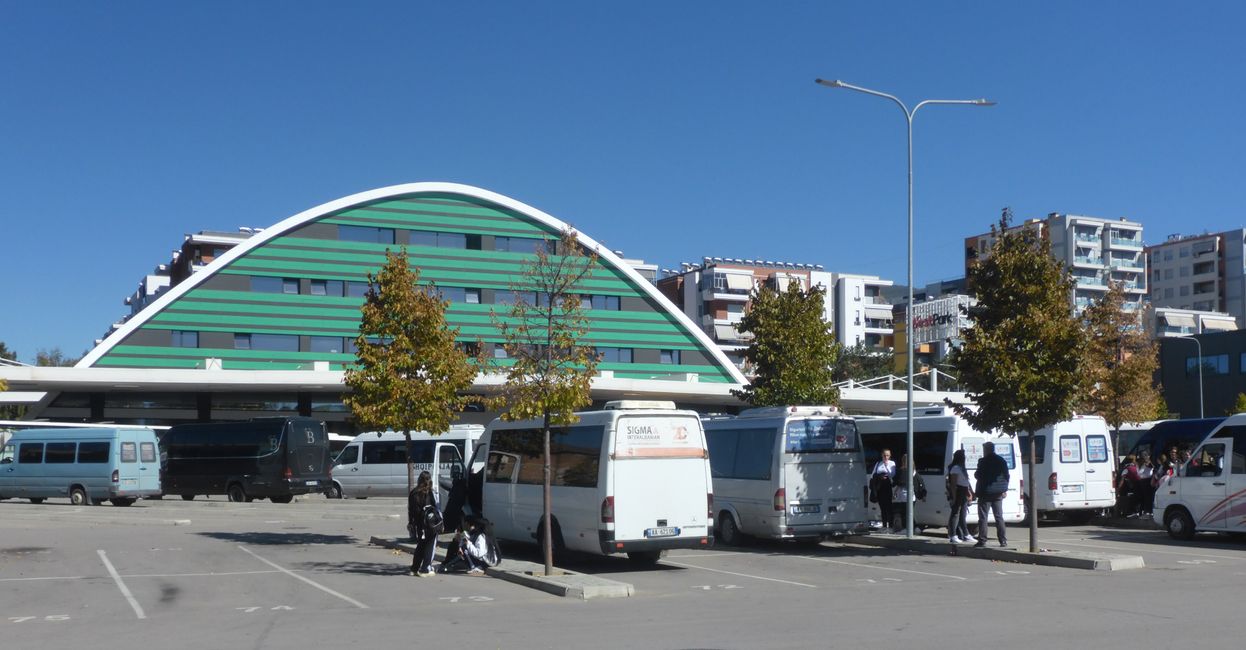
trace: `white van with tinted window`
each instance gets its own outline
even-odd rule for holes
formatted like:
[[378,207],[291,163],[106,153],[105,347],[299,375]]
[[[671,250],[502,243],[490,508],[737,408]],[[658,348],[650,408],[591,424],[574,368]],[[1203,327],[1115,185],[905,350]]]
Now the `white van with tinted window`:
[[1234,533],[1246,533],[1246,414],[1237,414],[1227,418],[1195,447],[1188,462],[1177,467],[1175,475],[1163,480],[1157,487],[1153,517],[1174,539],[1190,539],[1196,532],[1207,531]]
[[[406,497],[408,492],[407,448],[406,439],[401,432],[386,431],[362,433],[351,440],[336,457],[332,469],[332,483],[327,494],[331,498]],[[411,433],[411,455],[416,476],[423,471],[430,471],[442,489],[441,497],[445,497],[456,468],[459,474],[484,431],[481,425],[453,425],[448,432],[436,435],[421,431]]]
[[863,456],[855,421],[829,406],[794,406],[747,409],[735,417],[704,420],[704,425],[710,456],[718,538],[730,545],[740,544],[745,536],[775,539],[818,539],[824,536],[866,532],[868,527]]
[[[983,454],[983,443],[994,442],[996,454],[1004,460],[1009,472],[1008,490],[1003,500],[1004,521],[1008,523],[1019,523],[1025,517],[1021,494],[1022,480],[1015,440],[998,432],[984,433],[975,430],[949,407],[943,406],[915,407],[913,421],[915,457],[914,467],[926,487],[926,499],[914,499],[914,527],[946,527],[950,516],[950,505],[944,493],[947,469],[956,450],[965,450],[967,470],[971,479]],[[884,449],[890,449],[896,465],[906,449],[907,427],[907,410],[902,408],[885,418],[858,418],[857,422],[865,450],[864,479],[868,478]],[[977,506],[972,506],[967,509],[966,524],[977,525]],[[881,519],[877,504],[870,504],[873,519]],[[894,504],[897,519],[905,506],[902,501]],[[885,528],[896,526],[897,522],[883,522]]]
[[[1039,430],[1035,433],[1036,455],[1034,473],[1037,483],[1035,491],[1036,508],[1040,518],[1047,513],[1059,514],[1074,523],[1084,523],[1096,514],[1114,506],[1116,498],[1113,482],[1113,444],[1111,435],[1103,417],[1090,415],[1078,415],[1070,419]],[[1030,451],[1029,435],[1023,433],[1016,436],[1023,462],[1027,461]]]
[[[551,429],[551,534],[555,554],[572,551],[602,555],[625,553],[632,561],[655,563],[667,548],[705,548],[712,544],[712,488],[709,459],[700,419],[695,411],[676,410],[672,402],[648,401],[610,401],[604,410],[580,412],[578,423]],[[541,419],[510,422],[497,419],[489,424],[472,461],[473,508],[492,522],[495,535],[500,539],[539,544],[543,537],[543,435]]]

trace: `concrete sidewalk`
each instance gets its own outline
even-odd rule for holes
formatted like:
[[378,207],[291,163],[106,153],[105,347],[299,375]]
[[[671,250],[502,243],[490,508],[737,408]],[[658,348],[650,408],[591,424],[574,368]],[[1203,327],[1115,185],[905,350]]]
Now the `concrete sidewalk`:
[[[629,584],[585,574],[555,569],[556,575],[544,576],[544,564],[504,558],[498,566],[485,569],[486,575],[550,593],[558,596],[585,599],[629,597],[634,594],[634,587]],[[370,544],[414,554],[416,544],[405,538],[371,536]],[[454,535],[441,535],[435,557],[439,562],[445,559],[445,545],[452,541]]]
[[1139,556],[1100,553],[1043,548],[1037,553],[1029,553],[1028,531],[1019,531],[1027,540],[1019,547],[1016,542],[1011,542],[1007,548],[998,546],[998,542],[992,539],[986,546],[978,547],[971,543],[953,544],[944,536],[916,535],[911,539],[899,535],[878,533],[847,538],[843,543],[906,550],[925,554],[946,555],[1028,564],[1092,570],[1109,571],[1144,568],[1143,558]]

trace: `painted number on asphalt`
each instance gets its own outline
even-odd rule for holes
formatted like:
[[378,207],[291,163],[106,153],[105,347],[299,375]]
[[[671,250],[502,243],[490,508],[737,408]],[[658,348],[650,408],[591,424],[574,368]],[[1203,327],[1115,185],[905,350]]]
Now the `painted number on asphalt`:
[[13,623],[21,623],[38,620],[48,622],[57,622],[69,620],[71,616],[65,615],[50,615],[42,617],[31,616],[8,617],[8,620]]
[[1179,560],[1178,563],[1183,564],[1195,565],[1208,564],[1213,564],[1217,563],[1213,560]]
[[728,590],[729,589],[740,589],[741,587],[737,585],[725,584],[723,585],[700,585],[690,587],[693,589],[699,589],[709,591],[709,590],[718,589]]
[[241,611],[248,614],[267,609],[271,611],[293,611],[294,608],[290,606],[282,605],[269,608],[254,606],[256,607],[237,607],[236,610]]
[[457,603],[465,601],[472,602],[485,602],[492,601],[494,598],[483,596],[468,596],[464,597],[441,597],[438,599],[448,601],[451,603]]

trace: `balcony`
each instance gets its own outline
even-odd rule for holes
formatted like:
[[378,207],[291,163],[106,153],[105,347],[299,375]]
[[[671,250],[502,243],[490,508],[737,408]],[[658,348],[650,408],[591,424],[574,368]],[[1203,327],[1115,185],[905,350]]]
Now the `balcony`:
[[1144,247],[1140,236],[1121,236],[1114,232],[1109,238],[1110,248],[1140,250]]
[[1073,266],[1085,266],[1099,268],[1103,267],[1103,258],[1099,256],[1075,256],[1073,260]]
[[754,280],[752,274],[737,274],[716,273],[702,277],[700,299],[705,302],[718,300],[733,302],[747,302],[754,285]]
[[1108,266],[1113,269],[1124,269],[1142,271],[1144,267],[1140,257],[1130,258],[1125,258],[1113,257],[1108,259]]

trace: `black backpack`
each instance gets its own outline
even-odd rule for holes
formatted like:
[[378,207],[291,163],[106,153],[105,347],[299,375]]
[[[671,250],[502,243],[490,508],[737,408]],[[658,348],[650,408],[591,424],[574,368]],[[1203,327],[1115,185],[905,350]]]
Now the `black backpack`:
[[426,505],[423,511],[422,520],[425,528],[435,533],[440,533],[444,530],[445,521],[443,515],[436,505]]

